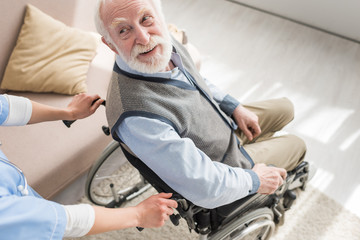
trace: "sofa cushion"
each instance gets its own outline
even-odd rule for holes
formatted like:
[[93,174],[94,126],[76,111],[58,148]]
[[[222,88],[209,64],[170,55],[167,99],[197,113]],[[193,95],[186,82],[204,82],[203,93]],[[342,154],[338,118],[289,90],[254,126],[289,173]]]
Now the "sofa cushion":
[[87,87],[85,83],[90,61],[95,57],[97,47],[100,41],[100,36],[94,33],[84,31],[67,26],[61,22],[52,18],[31,5],[28,4],[24,21],[15,47],[9,60],[1,85],[2,89],[21,91],[42,92],[52,92],[71,95],[87,91]]

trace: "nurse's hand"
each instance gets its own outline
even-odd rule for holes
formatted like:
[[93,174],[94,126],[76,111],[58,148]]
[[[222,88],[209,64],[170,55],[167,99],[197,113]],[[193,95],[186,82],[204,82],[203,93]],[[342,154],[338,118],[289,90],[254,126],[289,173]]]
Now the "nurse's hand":
[[68,120],[75,120],[85,118],[93,114],[96,110],[101,104],[104,100],[100,98],[100,96],[96,94],[95,95],[91,95],[83,93],[82,93],[73,97],[72,101],[68,104],[67,109],[69,113],[69,118],[65,118]]
[[164,224],[174,212],[173,208],[177,208],[177,201],[169,199],[172,195],[171,193],[159,193],[161,194],[154,195],[150,197],[136,206],[138,219],[139,222],[138,227],[148,228],[159,227],[163,226]]
[[97,234],[99,233],[133,227],[151,228],[163,226],[166,220],[168,220],[170,215],[175,211],[172,209],[177,207],[177,203],[175,200],[169,199],[172,195],[171,193],[161,193],[152,196],[143,201],[136,206],[132,207],[120,208],[111,209],[113,208],[106,208],[95,206],[93,206],[95,213],[95,220],[94,224],[91,229],[87,235]]

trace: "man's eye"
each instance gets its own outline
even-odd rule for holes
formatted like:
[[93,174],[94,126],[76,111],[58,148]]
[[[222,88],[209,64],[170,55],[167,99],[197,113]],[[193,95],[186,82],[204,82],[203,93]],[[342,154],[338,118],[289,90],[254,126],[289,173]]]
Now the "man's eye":
[[153,21],[153,17],[149,16],[144,16],[142,20],[142,22],[146,25],[151,25]]
[[128,29],[124,28],[119,31],[120,35],[123,35],[128,32]]

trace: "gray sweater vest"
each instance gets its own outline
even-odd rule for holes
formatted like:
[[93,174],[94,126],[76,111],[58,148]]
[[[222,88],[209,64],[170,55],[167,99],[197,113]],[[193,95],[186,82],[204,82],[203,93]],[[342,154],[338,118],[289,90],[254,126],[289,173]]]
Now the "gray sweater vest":
[[188,84],[180,81],[158,78],[152,78],[135,75],[125,72],[118,68],[115,62],[113,74],[108,91],[106,113],[110,129],[115,140],[121,141],[116,135],[114,130],[126,117],[133,116],[139,116],[158,119],[171,125],[182,138],[189,138],[193,141],[195,145],[214,161],[222,162],[231,166],[249,169],[254,164],[243,148],[239,146],[239,142],[231,126],[231,119],[220,109],[218,105],[213,99],[211,93],[202,78],[197,71],[194,64],[186,50],[181,44],[174,42],[174,46],[181,57],[186,70],[185,74],[189,80],[193,82],[194,86]]

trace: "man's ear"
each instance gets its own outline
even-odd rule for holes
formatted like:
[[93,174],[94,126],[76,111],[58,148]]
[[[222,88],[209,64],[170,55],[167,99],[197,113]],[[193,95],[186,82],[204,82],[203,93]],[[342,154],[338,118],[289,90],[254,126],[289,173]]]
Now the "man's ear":
[[106,45],[114,52],[118,55],[118,51],[117,50],[113,44],[107,42],[103,36],[101,38],[102,42]]

